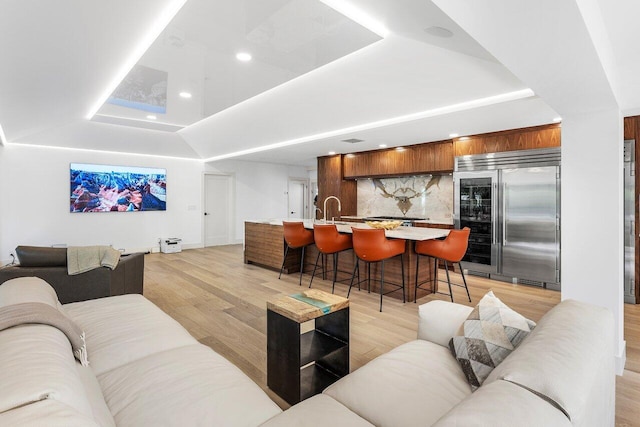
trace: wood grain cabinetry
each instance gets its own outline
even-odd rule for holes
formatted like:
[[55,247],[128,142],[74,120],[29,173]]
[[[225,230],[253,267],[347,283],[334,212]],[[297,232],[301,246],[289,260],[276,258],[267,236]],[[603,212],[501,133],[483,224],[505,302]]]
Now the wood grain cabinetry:
[[[266,223],[245,222],[245,240],[244,263],[251,263],[279,270],[282,266],[285,249],[283,230],[282,225],[273,225]],[[287,274],[299,271],[300,250],[290,250],[287,256],[283,271]]]
[[454,156],[495,153],[498,152],[559,147],[561,138],[561,131],[560,124],[551,124],[549,125],[518,129],[471,136],[464,139],[456,139],[454,142]]
[[[317,207],[324,210],[324,200],[329,196],[333,195],[340,199],[342,209],[339,213],[337,203],[334,199],[328,202],[326,216],[327,219],[338,218],[342,215],[356,215],[357,207],[357,182],[350,180],[345,180],[343,176],[343,162],[344,156],[339,155],[318,157],[318,196]],[[322,217],[323,214],[318,217]]]
[[373,151],[343,155],[344,178],[374,177],[441,172],[451,172],[453,168],[453,143],[449,141],[442,141],[405,147],[401,150],[394,149]]

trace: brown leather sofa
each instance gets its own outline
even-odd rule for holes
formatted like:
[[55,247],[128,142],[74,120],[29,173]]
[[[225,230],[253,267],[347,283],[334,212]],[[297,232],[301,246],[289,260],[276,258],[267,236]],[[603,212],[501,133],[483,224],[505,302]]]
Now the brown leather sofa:
[[0,284],[17,277],[33,276],[41,278],[49,283],[55,289],[62,304],[124,294],[143,294],[144,258],[144,253],[135,253],[121,256],[117,266],[114,270],[106,267],[101,267],[76,275],[67,275],[67,259],[66,248],[58,248],[27,246],[20,246],[15,249],[21,264],[10,266],[0,269]]

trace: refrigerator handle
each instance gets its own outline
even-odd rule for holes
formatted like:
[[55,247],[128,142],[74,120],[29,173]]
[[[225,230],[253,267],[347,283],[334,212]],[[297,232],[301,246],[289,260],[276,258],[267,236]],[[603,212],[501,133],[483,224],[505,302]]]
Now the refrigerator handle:
[[507,195],[507,183],[503,181],[502,196],[502,245],[505,246],[507,245],[506,230],[506,217]]
[[[491,208],[492,212],[492,217],[495,217],[496,213],[497,197],[497,183],[493,181],[492,190],[492,202],[491,200],[492,206]],[[498,243],[497,240],[497,232],[495,222],[492,225],[492,244],[495,245]]]

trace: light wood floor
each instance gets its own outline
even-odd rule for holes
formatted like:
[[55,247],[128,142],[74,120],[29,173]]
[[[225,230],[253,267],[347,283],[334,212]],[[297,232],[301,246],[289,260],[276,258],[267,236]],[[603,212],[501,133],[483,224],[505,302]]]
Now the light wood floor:
[[[278,281],[278,273],[258,266],[243,264],[242,245],[235,245],[183,251],[177,254],[148,254],[145,260],[145,296],[182,324],[198,340],[224,356],[241,369],[268,393],[271,398],[283,408],[289,406],[266,387],[266,301],[275,295],[299,291],[298,274],[284,275]],[[381,354],[416,337],[418,305],[434,299],[448,300],[448,296],[434,295],[419,299],[418,304],[405,303],[385,297],[382,314],[378,311],[379,295],[353,290],[350,300],[351,334],[350,346],[352,371]],[[627,342],[627,363],[624,375],[617,379],[616,426],[640,426],[640,306],[625,305],[625,338]],[[470,276],[468,281],[473,303],[469,304],[462,288],[454,288],[455,302],[473,305],[490,289],[504,302],[518,312],[536,321],[561,300],[558,292],[521,285],[516,285]],[[331,282],[315,278],[313,287],[331,292]],[[347,285],[337,284],[335,293],[346,296]],[[305,275],[302,282],[308,284],[309,276]],[[454,274],[454,281],[460,278]]]

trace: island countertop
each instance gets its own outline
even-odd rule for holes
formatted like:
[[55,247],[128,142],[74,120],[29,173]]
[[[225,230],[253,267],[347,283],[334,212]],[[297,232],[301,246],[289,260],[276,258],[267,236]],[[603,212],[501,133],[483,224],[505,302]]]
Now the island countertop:
[[[409,227],[401,226],[393,230],[385,230],[386,237],[390,238],[403,239],[417,241],[435,239],[448,236],[450,230],[446,229],[423,227]],[[359,228],[369,229],[373,228],[364,223],[341,221],[329,222],[328,220],[327,224],[335,224],[339,233],[352,233],[352,228]],[[268,220],[246,220],[249,222],[262,224],[277,225],[281,226],[284,221],[301,222],[298,220],[266,219]],[[324,224],[316,220],[307,219],[309,220],[302,220],[305,228],[312,229],[314,224]]]

